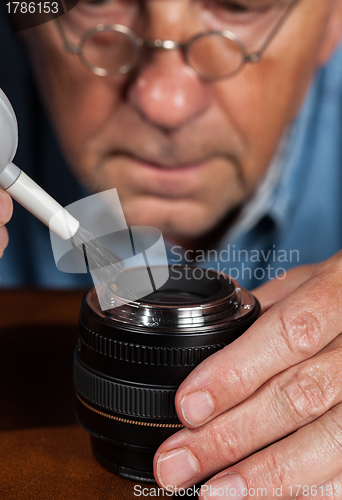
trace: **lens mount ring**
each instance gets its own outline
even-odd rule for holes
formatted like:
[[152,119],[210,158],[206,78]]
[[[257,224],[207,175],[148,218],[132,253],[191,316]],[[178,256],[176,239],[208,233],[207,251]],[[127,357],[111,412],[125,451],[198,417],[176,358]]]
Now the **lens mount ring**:
[[[228,326],[230,322],[234,322],[238,319],[242,320],[255,307],[255,299],[249,292],[241,289],[236,281],[227,275],[213,270],[190,266],[172,265],[169,269],[170,277],[166,284],[152,294],[146,296],[140,300],[124,304],[119,307],[102,312],[99,305],[96,292],[90,292],[87,297],[89,308],[94,311],[105,320],[128,325],[143,327],[151,327],[165,329],[176,327],[184,331],[188,328],[190,331],[200,327],[205,330],[221,324]],[[123,271],[114,283],[119,290],[122,285],[124,289],[124,278],[139,272],[139,268],[132,268]],[[104,287],[103,294],[108,293],[108,288]],[[115,292],[110,291],[110,296],[115,296]],[[101,293],[98,286],[97,293]]]

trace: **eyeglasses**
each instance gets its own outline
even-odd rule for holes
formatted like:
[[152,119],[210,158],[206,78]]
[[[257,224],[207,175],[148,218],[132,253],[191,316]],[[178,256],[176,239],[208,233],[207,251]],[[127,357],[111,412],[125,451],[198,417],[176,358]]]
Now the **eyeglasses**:
[[257,52],[248,53],[244,45],[237,35],[228,30],[208,31],[196,35],[183,43],[170,40],[145,40],[139,37],[128,27],[118,24],[99,24],[84,33],[78,45],[74,45],[68,41],[59,19],[55,20],[66,51],[79,56],[83,64],[94,73],[100,76],[123,75],[131,71],[139,62],[143,49],[162,50],[180,50],[183,54],[184,60],[197,74],[202,79],[212,81],[232,77],[242,69],[245,64],[259,62],[265,51],[288,17],[300,0],[293,0]]

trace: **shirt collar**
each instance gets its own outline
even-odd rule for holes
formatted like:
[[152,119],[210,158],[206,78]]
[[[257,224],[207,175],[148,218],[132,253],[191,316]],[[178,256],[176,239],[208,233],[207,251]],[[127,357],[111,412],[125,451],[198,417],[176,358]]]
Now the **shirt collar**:
[[266,225],[276,231],[286,231],[291,221],[302,192],[305,186],[311,163],[306,156],[303,160],[303,144],[308,145],[308,137],[312,132],[312,125],[316,121],[314,117],[315,110],[314,101],[319,83],[317,78],[308,93],[307,97],[296,119],[285,131],[280,141],[276,152],[265,175],[260,182],[252,196],[243,207],[239,216],[234,224],[224,236],[223,243],[234,240],[252,231],[265,217],[273,223]]
[[276,197],[277,189],[280,183],[280,179],[284,173],[285,159],[293,141],[293,127],[289,127],[283,135],[276,153],[271,163],[262,179],[251,197],[244,205],[236,221],[226,234],[224,239],[232,240],[237,238],[241,235],[247,233],[259,223],[261,219],[268,215],[277,223],[277,219],[282,218],[283,211],[278,212],[277,209]]

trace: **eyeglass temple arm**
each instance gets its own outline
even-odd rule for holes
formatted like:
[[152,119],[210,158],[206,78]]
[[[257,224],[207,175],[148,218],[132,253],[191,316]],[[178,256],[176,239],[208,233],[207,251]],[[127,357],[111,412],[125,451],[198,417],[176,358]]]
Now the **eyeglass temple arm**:
[[71,44],[67,39],[64,31],[59,21],[59,19],[55,19],[55,22],[65,48],[67,51],[76,54],[80,52],[80,47],[76,45]]
[[257,62],[260,60],[268,46],[287,19],[292,11],[299,2],[301,0],[294,0],[289,6],[285,13],[273,29],[264,42],[261,47],[258,51],[250,54],[246,54],[245,59],[248,62]]

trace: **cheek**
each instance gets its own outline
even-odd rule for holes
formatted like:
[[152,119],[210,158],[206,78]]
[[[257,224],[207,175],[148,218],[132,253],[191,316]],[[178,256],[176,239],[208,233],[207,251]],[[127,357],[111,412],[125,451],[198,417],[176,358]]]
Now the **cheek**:
[[77,151],[81,148],[83,143],[89,140],[103,127],[105,127],[107,122],[115,111],[118,101],[119,90],[107,80],[101,78],[91,73],[85,68],[73,68],[67,65],[62,60],[61,64],[67,74],[64,78],[60,78],[56,73],[55,68],[51,68],[52,91],[53,93],[50,110],[54,120],[58,135],[66,148]]
[[[38,83],[51,117],[59,139],[68,157],[74,161],[86,142],[92,138],[109,121],[115,110],[121,96],[122,79],[102,78],[90,72],[82,63],[77,56],[65,53],[56,41],[50,39],[43,33],[36,32],[28,41],[31,58],[38,79]],[[40,46],[44,46],[44,51],[40,50]]]
[[218,97],[221,108],[229,119],[240,136],[245,146],[244,155],[241,162],[242,174],[247,187],[252,188],[266,169],[274,153],[285,126],[291,122],[297,113],[309,83],[313,68],[308,68],[297,58],[297,64],[289,65],[282,64],[278,61],[266,57],[257,65],[246,67],[243,73],[230,82],[218,89]]
[[[242,72],[233,79],[217,85],[217,94],[221,108],[239,133],[245,145],[245,152],[242,162],[242,172],[246,185],[251,189],[265,171],[273,155],[285,127],[291,123],[296,116],[304,98],[312,77],[316,70],[321,46],[324,41],[326,18],[328,10],[326,4],[315,2],[317,9],[317,16],[312,16],[308,11],[309,5],[297,16],[292,24],[285,25],[266,51],[261,61],[255,64],[247,64]],[[303,27],[305,27],[305,37],[303,37]]]

